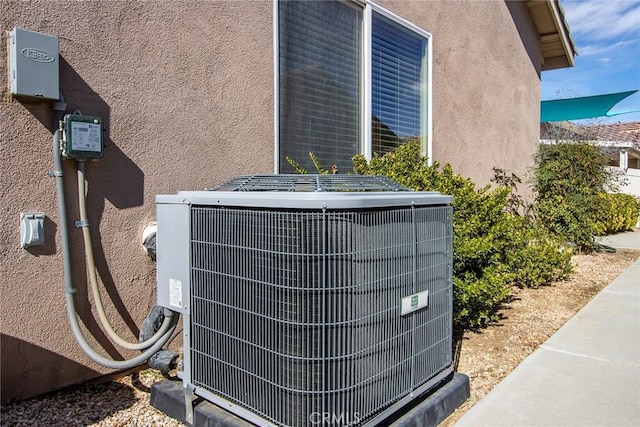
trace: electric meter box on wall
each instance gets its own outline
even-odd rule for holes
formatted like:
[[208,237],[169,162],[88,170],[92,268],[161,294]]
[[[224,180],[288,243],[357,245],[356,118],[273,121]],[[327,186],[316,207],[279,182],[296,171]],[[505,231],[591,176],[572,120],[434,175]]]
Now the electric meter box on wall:
[[68,158],[83,159],[98,159],[103,157],[103,129],[102,120],[97,117],[87,116],[76,114],[67,114],[64,118],[62,128],[63,132],[62,149],[63,156]]

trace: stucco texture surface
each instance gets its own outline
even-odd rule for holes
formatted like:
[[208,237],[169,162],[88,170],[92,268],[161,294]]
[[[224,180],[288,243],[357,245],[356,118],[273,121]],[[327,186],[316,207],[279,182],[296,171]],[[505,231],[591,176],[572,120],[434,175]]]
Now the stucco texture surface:
[[[237,174],[273,171],[273,75],[272,2],[147,2],[3,1],[1,18],[0,79],[2,83],[0,112],[3,134],[1,149],[0,255],[1,277],[0,289],[2,385],[2,402],[24,398],[101,375],[107,372],[84,356],[74,341],[66,318],[55,181],[45,174],[53,168],[51,151],[52,103],[10,98],[7,88],[6,32],[16,26],[59,36],[61,88],[70,112],[79,109],[83,114],[100,116],[106,124],[106,146],[103,160],[86,164],[88,212],[99,278],[108,316],[119,334],[130,340],[137,340],[138,327],[155,301],[155,265],[141,248],[141,232],[155,217],[155,195],[214,185]],[[104,355],[130,357],[136,353],[120,350],[109,344],[96,322],[87,285],[81,232],[72,226],[77,217],[75,162],[64,162],[74,283],[80,322],[94,347]],[[45,212],[45,246],[21,249],[19,242],[19,212]]]
[[[6,32],[16,26],[59,36],[61,85],[69,110],[102,117],[107,127],[105,156],[101,161],[87,164],[88,208],[97,267],[108,314],[120,334],[134,341],[140,324],[155,301],[155,264],[144,254],[140,241],[143,228],[155,218],[155,195],[208,187],[240,173],[272,173],[274,160],[273,2],[267,1],[133,2],[109,1],[4,1],[0,21],[3,37],[0,46],[0,122],[4,125],[0,150],[0,274],[0,315],[2,378],[2,402],[25,398],[102,375],[108,371],[89,361],[78,348],[67,325],[64,303],[62,262],[54,180],[45,175],[52,167],[51,143],[52,103],[12,99],[7,90]],[[522,177],[528,168],[538,140],[540,45],[525,2],[481,1],[397,1],[379,0],[379,4],[433,34],[433,159],[453,165],[456,172],[471,177],[481,186],[491,179],[493,166],[510,169]],[[107,356],[133,356],[112,346],[101,331],[88,294],[81,233],[72,226],[77,216],[74,162],[64,161],[76,297],[80,320],[93,346]],[[19,212],[45,212],[45,246],[24,250],[19,247]]]
[[525,2],[481,1],[379,1],[378,3],[427,31],[433,35],[433,158],[443,164],[451,163],[457,173],[473,178],[480,185],[485,185],[493,176],[492,167],[507,168],[523,178],[531,165],[533,154],[537,148],[539,137],[540,83],[540,38]]

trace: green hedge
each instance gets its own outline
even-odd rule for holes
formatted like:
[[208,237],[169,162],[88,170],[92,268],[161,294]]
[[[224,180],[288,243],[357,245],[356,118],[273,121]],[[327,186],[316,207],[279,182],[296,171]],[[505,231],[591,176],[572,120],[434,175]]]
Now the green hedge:
[[599,215],[607,211],[607,201],[600,196],[608,188],[615,187],[617,183],[616,175],[607,167],[608,157],[597,147],[587,143],[561,143],[554,145],[541,145],[535,157],[535,165],[532,176],[533,189],[537,192],[535,210],[538,221],[551,233],[568,242],[576,244],[580,250],[591,251],[594,247],[594,236],[599,230]]
[[512,189],[505,186],[476,188],[472,180],[454,173],[450,164],[440,168],[438,162],[429,167],[426,157],[422,156],[418,144],[410,143],[402,146],[395,152],[373,157],[369,162],[362,156],[354,156],[354,171],[359,174],[365,174],[386,176],[411,189],[422,191],[436,191],[453,196],[454,218],[454,257],[453,262],[454,284],[454,322],[457,327],[471,329],[480,327],[498,319],[498,310],[509,296],[511,283],[521,286],[539,286],[567,275],[571,271],[570,251],[560,251],[560,241],[552,237],[544,230],[537,228],[524,218],[506,212]]
[[505,252],[505,262],[513,275],[512,283],[520,287],[536,288],[554,281],[567,278],[573,270],[571,259],[573,252],[570,248],[563,246],[562,240],[538,226],[524,224],[523,226],[515,228]]
[[594,234],[599,235],[605,235],[630,230],[636,225],[640,214],[640,199],[631,195],[615,193],[602,193],[598,195],[599,204],[599,208],[594,226]]

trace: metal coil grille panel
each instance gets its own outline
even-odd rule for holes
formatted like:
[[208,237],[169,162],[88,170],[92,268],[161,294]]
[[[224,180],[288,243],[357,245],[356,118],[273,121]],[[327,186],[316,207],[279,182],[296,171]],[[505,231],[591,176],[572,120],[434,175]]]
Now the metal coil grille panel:
[[410,191],[387,177],[370,175],[304,174],[280,174],[278,175],[249,175],[239,176],[208,190],[217,191],[276,191],[299,192],[368,192],[391,191]]
[[[191,209],[191,376],[193,384],[250,410],[266,420],[282,426],[307,426],[319,414],[332,414],[334,425],[360,425],[450,367],[452,361],[451,329],[452,299],[451,267],[452,257],[451,206],[441,206],[341,212],[270,211],[201,206]],[[429,307],[401,316],[401,299],[421,291],[429,291]]]

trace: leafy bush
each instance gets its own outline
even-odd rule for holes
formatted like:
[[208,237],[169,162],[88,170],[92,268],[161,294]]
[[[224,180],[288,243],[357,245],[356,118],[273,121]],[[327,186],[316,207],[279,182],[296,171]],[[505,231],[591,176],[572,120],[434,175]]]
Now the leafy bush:
[[422,156],[418,144],[410,143],[402,146],[395,152],[375,157],[368,161],[362,156],[354,156],[354,171],[359,174],[379,175],[386,176],[411,189],[422,191],[436,191],[453,196],[454,218],[454,258],[453,263],[454,285],[454,322],[458,328],[477,328],[496,320],[498,310],[509,295],[509,283],[515,283],[521,286],[538,286],[564,276],[570,272],[570,251],[559,252],[559,241],[550,237],[545,231],[537,228],[525,218],[508,212],[513,206],[512,193],[516,187],[502,185],[492,189],[489,185],[477,190],[471,179],[455,174],[450,164],[440,168],[438,162],[429,167],[426,157]]
[[509,188],[510,192],[505,210],[507,212],[516,215],[523,215],[528,220],[534,220],[533,208],[532,204],[526,201],[522,196],[517,193],[517,186],[522,183],[521,179],[509,170],[493,167],[494,177],[490,180],[501,186]]
[[586,143],[560,143],[555,145],[541,145],[535,157],[532,181],[533,187],[536,192],[536,216],[545,228],[566,241],[574,243],[582,250],[590,251],[593,247],[595,234],[598,230],[598,214],[607,208],[600,195],[608,188],[615,187],[616,177],[607,167],[608,157],[596,147]]
[[573,269],[571,262],[572,250],[568,247],[563,247],[561,239],[551,235],[541,227],[523,224],[519,227],[517,223],[505,252],[505,261],[509,270],[513,274],[512,283],[520,287],[536,288],[554,281],[568,277]]
[[613,193],[602,193],[598,195],[600,209],[597,213],[594,229],[594,234],[599,235],[605,235],[630,230],[636,225],[640,212],[640,200],[632,195]]
[[[287,155],[285,158],[287,162],[291,165],[294,170],[294,173],[299,174],[308,174],[308,171],[303,167],[294,159]],[[315,153],[309,153],[310,159],[316,170],[318,174],[329,174],[329,171],[325,169],[321,166],[319,161]],[[337,172],[337,166],[334,164],[332,167],[332,172],[335,173]]]

